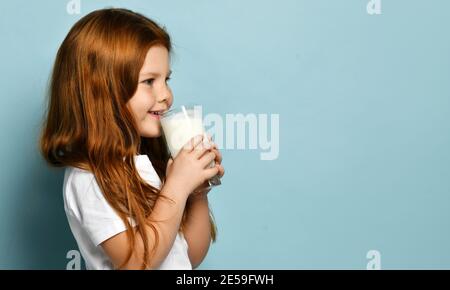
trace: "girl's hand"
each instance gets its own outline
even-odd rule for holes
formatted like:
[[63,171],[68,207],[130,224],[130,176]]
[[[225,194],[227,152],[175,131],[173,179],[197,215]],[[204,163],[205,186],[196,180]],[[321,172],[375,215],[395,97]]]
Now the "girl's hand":
[[179,152],[174,160],[170,159],[167,166],[166,173],[166,184],[170,183],[171,188],[188,195],[189,196],[193,191],[206,181],[216,175],[220,173],[220,163],[209,169],[209,164],[216,159],[216,155],[213,149],[203,143],[203,136],[199,135],[191,139]]
[[[211,136],[208,136],[209,141],[211,145],[211,147],[210,151],[214,153],[215,153],[216,156],[214,160],[215,161],[215,165],[219,167],[218,177],[222,178],[224,176],[225,172],[223,165],[221,164],[222,160],[222,156],[216,144],[212,142]],[[202,191],[198,190],[195,190],[195,194],[191,194],[190,199],[193,195],[198,196],[206,195],[211,189],[211,188]],[[206,181],[199,187],[206,187],[208,186],[208,182]]]
[[214,160],[216,165],[220,165],[218,175],[222,178],[224,176],[225,172],[223,165],[221,164],[222,160],[222,156],[219,150],[218,149],[216,144],[213,144],[213,146],[211,150],[216,156],[215,160]]
[[214,153],[215,153],[216,156],[214,160],[215,161],[215,165],[220,165],[218,174],[220,178],[224,176],[225,172],[224,168],[221,163],[222,163],[222,156],[217,146],[213,141],[211,137],[212,136],[208,134],[208,138],[210,147],[211,148],[210,151]]

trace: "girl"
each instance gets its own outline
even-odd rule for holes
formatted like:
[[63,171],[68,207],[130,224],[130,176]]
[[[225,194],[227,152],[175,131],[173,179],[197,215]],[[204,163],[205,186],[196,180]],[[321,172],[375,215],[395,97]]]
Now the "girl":
[[[63,187],[64,205],[69,224],[88,269],[195,269],[202,261],[216,235],[215,226],[208,206],[207,191],[191,194],[217,173],[223,177],[224,169],[221,163],[221,155],[216,146],[201,146],[204,142],[201,137],[193,138],[180,152],[174,160],[170,158],[163,138],[158,114],[169,109],[173,102],[172,94],[167,82],[170,76],[169,57],[171,50],[171,41],[169,35],[153,21],[140,14],[124,9],[105,9],[95,11],[85,16],[74,25],[64,40],[57,54],[50,85],[50,98],[40,142],[41,151],[48,164],[59,167],[66,167]],[[207,167],[214,159],[217,165],[212,168]]]

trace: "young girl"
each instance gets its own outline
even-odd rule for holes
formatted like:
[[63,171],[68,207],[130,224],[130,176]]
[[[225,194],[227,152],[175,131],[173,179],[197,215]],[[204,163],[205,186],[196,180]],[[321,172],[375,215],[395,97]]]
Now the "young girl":
[[[67,35],[57,53],[50,86],[50,98],[40,142],[42,154],[49,164],[58,167],[66,167],[63,190],[65,209],[69,224],[88,269],[195,269],[204,258],[216,233],[208,205],[207,190],[197,193],[197,189],[216,174],[223,176],[224,170],[221,164],[221,155],[216,146],[202,146],[204,142],[201,137],[193,138],[172,161],[169,155],[162,134],[158,114],[169,109],[173,102],[172,94],[167,82],[170,76],[169,59],[171,44],[169,35],[153,21],[137,13],[123,9],[105,9],[92,12],[77,22]],[[217,166],[209,168],[209,163],[214,160]]]

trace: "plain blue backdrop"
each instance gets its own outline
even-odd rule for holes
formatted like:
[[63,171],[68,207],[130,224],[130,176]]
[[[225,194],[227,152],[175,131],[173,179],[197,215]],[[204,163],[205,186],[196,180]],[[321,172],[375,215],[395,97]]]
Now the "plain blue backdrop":
[[172,86],[176,104],[195,100],[209,111],[221,114],[280,114],[280,150],[278,159],[270,161],[260,160],[260,150],[222,149],[226,171],[222,186],[210,192],[210,201],[219,230],[218,240],[212,247],[201,269],[365,269],[368,262],[366,255],[369,250],[379,250],[383,269],[450,268],[450,41],[448,31],[450,24],[450,0],[382,0],[382,15],[369,15],[366,10],[367,0],[309,0],[137,1],[81,1],[81,14],[68,14],[66,8],[68,1],[55,0],[29,1],[20,0],[0,2],[0,134],[0,268],[29,269],[66,268],[68,251],[77,248],[67,223],[62,204],[62,171],[47,167],[37,151],[37,139],[43,114],[47,84],[57,49],[70,28],[81,17],[94,10],[106,7],[125,7],[145,14],[166,27],[174,42]]

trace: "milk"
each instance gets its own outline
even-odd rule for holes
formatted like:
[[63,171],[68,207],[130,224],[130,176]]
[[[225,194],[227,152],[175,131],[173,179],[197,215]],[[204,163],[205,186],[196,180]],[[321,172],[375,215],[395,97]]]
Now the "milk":
[[[197,106],[191,107],[181,106],[181,109],[170,111],[162,116],[160,120],[163,132],[172,158],[176,157],[181,149],[194,137],[200,135],[204,135],[203,144],[209,142],[204,129],[202,119],[201,106]],[[208,180],[208,184],[207,188],[221,184],[220,177],[217,175]],[[213,160],[208,167],[212,167],[216,164]],[[203,188],[196,189],[201,192]]]
[[161,125],[164,132],[169,150],[173,158],[175,158],[180,150],[185,145],[194,137],[198,135],[204,135],[204,130],[202,122],[201,116],[196,116],[192,114],[185,116],[183,112],[179,112],[167,118],[161,118]]

